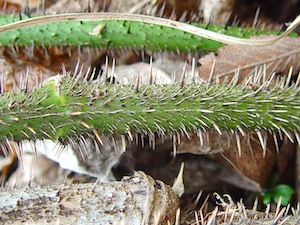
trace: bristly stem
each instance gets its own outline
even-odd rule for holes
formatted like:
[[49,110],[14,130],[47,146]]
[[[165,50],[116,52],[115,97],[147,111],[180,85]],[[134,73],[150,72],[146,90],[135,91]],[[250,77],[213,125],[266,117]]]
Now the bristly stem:
[[0,16],[0,46],[31,46],[36,45],[41,46],[83,46],[96,47],[127,48],[143,49],[155,51],[167,50],[171,51],[184,52],[203,51],[201,52],[215,51],[224,44],[266,45],[274,43],[283,36],[291,32],[295,25],[300,22],[300,17],[281,35],[274,38],[262,40],[252,40],[248,38],[254,35],[267,34],[278,34],[277,31],[258,30],[251,28],[228,27],[211,25],[208,30],[203,29],[204,25],[188,24],[161,18],[133,14],[111,13],[104,13],[82,14],[79,13],[75,14],[63,14],[57,15],[41,16],[30,18],[24,17],[21,21],[19,16]]
[[[175,85],[163,86],[150,85],[143,87],[139,91],[129,86],[93,84],[83,80],[79,82],[64,77],[58,86],[52,81],[30,92],[6,93],[0,94],[0,141],[7,140],[42,139],[44,138],[66,140],[70,138],[80,136],[106,134],[156,133],[163,134],[171,132],[184,132],[200,130],[215,130],[221,134],[223,130],[242,131],[254,130],[277,131],[286,133],[291,132],[299,133],[299,101],[298,88],[289,88],[285,90],[278,88],[273,88],[269,90],[262,88],[257,91],[244,87],[215,85],[203,86],[189,85],[181,87]],[[155,51],[159,50],[184,51],[215,51],[224,43],[259,45],[271,44],[283,36],[265,40],[253,40],[245,39],[259,31],[246,29],[241,31],[237,28],[217,29],[218,32],[213,32],[190,25],[160,18],[139,15],[111,13],[96,13],[94,14],[67,14],[37,17],[18,21],[20,17],[6,16],[0,16],[0,45],[5,46],[78,46],[124,48],[140,48]],[[298,16],[284,34],[289,33],[300,21]],[[243,38],[244,39],[218,34],[220,31]],[[209,27],[215,29],[214,25]]]
[[299,89],[293,87],[286,89],[276,88],[256,90],[247,87],[216,85],[187,85],[183,87],[175,85],[167,85],[161,86],[153,85],[143,86],[138,90],[128,86],[99,84],[86,81],[75,83],[74,79],[64,76],[57,85],[53,80],[48,82],[42,86],[27,93],[23,92],[13,93],[3,93],[0,97],[0,142],[6,139],[18,141],[26,139],[36,140],[45,138],[65,140],[69,138],[88,135],[111,134],[152,133],[165,134],[173,132],[185,132],[203,130],[216,130],[219,134],[224,130],[240,131],[257,130],[288,132],[298,132],[300,124],[300,102]]

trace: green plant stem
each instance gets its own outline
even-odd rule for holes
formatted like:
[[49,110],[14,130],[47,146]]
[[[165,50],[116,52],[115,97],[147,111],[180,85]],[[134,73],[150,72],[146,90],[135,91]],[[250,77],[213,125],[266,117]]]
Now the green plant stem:
[[[264,90],[257,91],[237,86],[232,87],[208,85],[202,86],[191,85],[181,88],[175,85],[165,86],[150,85],[141,88],[138,92],[129,86],[91,84],[86,81],[75,81],[65,77],[57,87],[52,81],[28,93],[23,92],[4,94],[0,94],[0,142],[6,139],[18,141],[26,139],[32,140],[45,138],[65,140],[75,136],[106,134],[154,133],[183,132],[198,130],[215,130],[220,133],[224,130],[242,131],[255,130],[291,132],[299,132],[299,97],[297,88]],[[174,21],[138,15],[98,13],[100,14],[69,14],[54,16],[46,16],[27,19],[11,16],[0,16],[0,38],[0,45],[5,46],[78,46],[145,49],[156,51],[166,50],[177,51],[215,51],[223,44],[218,41],[226,43],[236,42],[250,44],[254,42],[260,44],[272,43],[280,37],[267,41],[240,39],[229,36],[223,36],[216,33],[223,33],[240,37],[247,38],[255,34],[262,34],[270,31],[259,31],[251,29],[208,27],[218,32],[209,31]],[[284,35],[299,23],[300,16],[292,24]]]
[[86,81],[76,82],[64,76],[58,86],[54,81],[49,81],[44,85],[29,92],[3,93],[0,97],[0,142],[6,139],[18,141],[26,139],[32,140],[45,138],[65,140],[72,137],[90,134],[121,134],[142,133],[146,134],[153,133],[165,134],[171,132],[182,132],[202,130],[216,130],[220,133],[224,130],[242,131],[254,130],[269,131],[298,132],[300,123],[300,99],[297,88],[289,88],[284,90],[280,88],[256,91],[246,87],[235,86],[231,87],[219,85],[189,85],[182,87],[175,85],[158,86],[154,85],[143,86],[138,90],[130,86],[108,85],[93,83]]
[[[155,51],[167,50],[180,52],[199,51],[207,52],[216,50],[225,43],[228,38],[234,39],[229,43],[238,43],[239,39],[233,37],[244,38],[246,42],[248,38],[254,35],[267,34],[278,34],[278,31],[259,30],[251,28],[228,27],[212,25],[208,26],[208,30],[204,29],[207,25],[201,25],[191,24],[194,26],[160,18],[137,15],[98,13],[100,14],[71,14],[52,16],[38,17],[30,19],[25,16],[20,21],[20,16],[10,16],[4,15],[0,16],[0,25],[6,27],[0,27],[0,46],[31,46],[35,45],[42,46],[79,46],[100,47],[145,49]],[[58,21],[51,22],[57,17]],[[223,34],[228,35],[228,37],[223,36],[219,38]],[[260,41],[256,41],[254,44]],[[188,30],[189,32],[183,31]]]

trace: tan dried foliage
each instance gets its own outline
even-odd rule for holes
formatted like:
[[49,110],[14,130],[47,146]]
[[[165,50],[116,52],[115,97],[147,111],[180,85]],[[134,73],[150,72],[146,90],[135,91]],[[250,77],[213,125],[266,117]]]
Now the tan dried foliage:
[[[295,72],[300,68],[300,39],[298,38],[286,37],[274,44],[267,46],[248,46],[230,45],[219,48],[217,54],[211,53],[203,57],[199,61],[200,65],[199,70],[200,76],[208,80],[213,68],[213,77],[214,81],[227,82],[231,81],[235,74],[238,73],[240,78],[238,82],[241,82],[253,75],[261,74],[266,75],[266,79],[275,72],[277,73],[288,74],[290,67],[293,67]],[[251,39],[267,37],[265,36],[260,36],[258,37],[253,37]],[[215,63],[214,68],[211,66]]]
[[278,168],[280,175],[284,174],[289,166],[290,163],[295,154],[295,150],[294,146],[287,138],[281,141],[276,140],[283,143],[278,148],[276,146],[273,135],[261,133],[265,147],[262,147],[262,144],[255,132],[251,132],[247,133],[243,136],[239,134],[233,134],[225,131],[221,136],[215,132],[209,132],[202,135],[202,137],[193,133],[189,134],[189,138],[183,137],[177,149],[177,154],[185,153],[189,153],[197,155],[205,155],[222,163],[225,167],[225,171],[231,168],[233,172],[232,176],[226,176],[226,182],[227,182],[244,189],[259,192],[262,190],[275,166]]
[[[51,13],[74,12],[81,12],[88,11],[88,7],[92,11],[100,11],[103,9],[108,9],[111,3],[111,0],[80,0],[76,1],[72,0],[59,0],[61,1],[53,0],[0,0],[0,5],[2,9],[2,10],[7,11],[16,12],[24,10],[27,7],[32,10],[38,8],[40,9],[44,7],[47,8],[47,13]],[[41,5],[44,4],[44,6]]]
[[162,13],[160,12],[163,8],[162,16],[168,18],[172,17],[172,18],[177,20],[181,19],[185,19],[187,20],[191,19],[194,13],[198,13],[200,4],[201,1],[197,0],[188,0],[184,1],[178,0],[157,0],[155,4],[155,8],[156,6],[158,10],[158,13]]

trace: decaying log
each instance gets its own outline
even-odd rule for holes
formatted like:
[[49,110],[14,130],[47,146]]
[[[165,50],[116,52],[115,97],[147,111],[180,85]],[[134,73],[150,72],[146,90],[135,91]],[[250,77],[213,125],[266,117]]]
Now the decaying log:
[[133,225],[150,224],[165,224],[167,220],[174,221],[177,208],[178,208],[178,199],[170,187],[166,185],[161,181],[156,181],[142,172],[135,172],[134,176],[124,178],[120,181],[108,183],[95,183],[64,185],[58,186],[40,187],[20,189],[4,190],[0,192],[0,223],[5,224],[78,224],[82,225],[87,224],[129,224]]

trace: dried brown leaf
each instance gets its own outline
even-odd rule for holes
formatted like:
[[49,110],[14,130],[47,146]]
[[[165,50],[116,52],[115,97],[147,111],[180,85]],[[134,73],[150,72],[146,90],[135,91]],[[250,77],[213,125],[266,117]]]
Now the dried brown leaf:
[[[257,136],[256,133],[248,133],[243,136],[241,135],[224,132],[221,136],[213,132],[210,132],[198,137],[192,134],[188,143],[183,137],[177,149],[177,153],[190,153],[199,155],[208,154],[210,158],[214,158],[228,168],[223,174],[224,181],[240,187],[241,188],[254,191],[261,191],[264,186],[277,159],[273,138],[269,135],[261,134],[265,138],[266,144],[265,153]],[[227,174],[229,168],[233,168],[236,172],[236,173]]]
[[[231,134],[231,141],[227,147],[223,148],[223,151],[219,160],[223,161],[224,159],[233,166],[240,175],[246,179],[243,180],[249,180],[257,184],[258,189],[255,191],[261,191],[264,186],[276,162],[276,153],[273,140],[271,136],[262,133],[266,141],[266,154],[263,154],[263,149],[257,135],[253,133],[250,133],[246,135],[239,137],[239,140]],[[241,142],[239,148],[237,142]],[[236,185],[240,185],[238,182]],[[246,189],[248,187],[242,187]],[[239,149],[240,147],[240,153]]]
[[6,4],[4,3],[8,4],[6,3],[10,4],[21,5],[19,6],[25,7],[27,3],[28,7],[32,8],[37,7],[40,3],[40,1],[36,0],[29,0],[25,1],[21,0],[1,0],[0,3],[4,2],[2,3]]
[[[230,45],[222,47],[218,49],[217,56],[213,53],[208,54],[200,59],[199,62],[201,65],[199,69],[200,76],[202,76],[207,81],[212,70],[212,66],[215,60],[215,65],[213,69],[214,79],[216,81],[231,81],[237,71],[239,74],[239,83],[250,76],[256,75],[259,79],[263,76],[270,77],[274,72],[278,73],[287,74],[290,68],[293,67],[295,71],[299,70],[300,64],[300,39],[298,38],[285,37],[276,43],[268,46],[250,46]],[[258,38],[260,39],[267,36],[260,36],[258,37],[253,37],[252,39]]]
[[176,20],[183,19],[190,20],[192,17],[192,15],[198,12],[199,6],[201,1],[197,0],[188,0],[184,1],[178,0],[159,0],[155,2],[155,6],[157,9],[157,13],[162,15],[163,17],[168,18],[172,17],[172,18]]
[[108,9],[111,3],[111,0],[80,0],[76,1],[72,0],[48,0],[44,1],[40,0],[0,0],[0,6],[2,6],[2,9],[6,10],[13,7],[14,10],[11,12],[19,12],[23,10],[27,7],[31,10],[36,9],[40,9],[44,7],[46,8],[46,12],[48,13],[52,13],[57,12],[55,13],[69,12],[67,13],[74,12],[81,12],[90,10],[91,11],[102,11],[102,9]]

